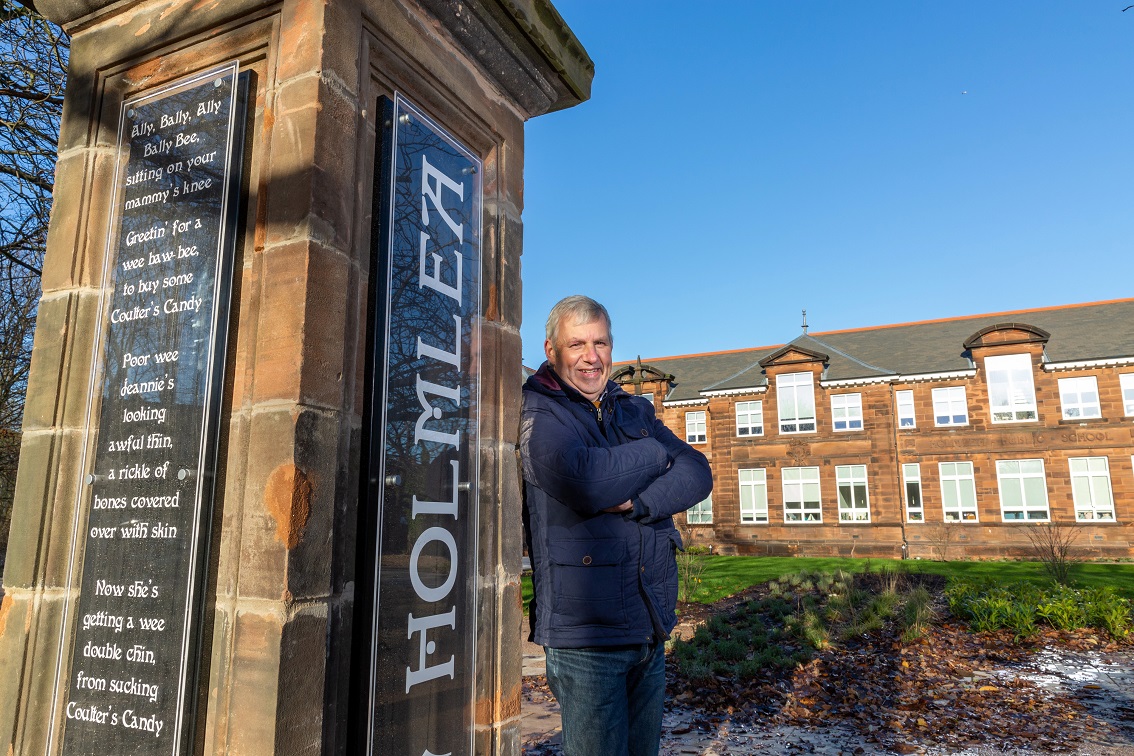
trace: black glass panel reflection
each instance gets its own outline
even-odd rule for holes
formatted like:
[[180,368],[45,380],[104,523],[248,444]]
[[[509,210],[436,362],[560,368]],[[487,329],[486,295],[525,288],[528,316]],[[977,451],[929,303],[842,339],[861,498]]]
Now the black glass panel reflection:
[[478,323],[480,272],[480,161],[400,97],[383,136],[394,141],[380,170],[378,192],[386,199],[375,219],[388,243],[379,253],[387,279],[379,317],[385,320],[376,357],[384,367],[384,380],[377,381],[372,437],[382,445],[370,489],[377,519],[371,677],[369,738],[371,753],[471,753],[476,640]]
[[82,545],[81,591],[74,616],[69,685],[63,700],[64,754],[175,754],[187,752],[194,690],[189,689],[196,666],[197,615],[211,485],[232,260],[233,195],[240,152],[233,127],[243,120],[244,99],[235,64],[230,65],[123,105],[115,204],[116,234],[104,278],[108,299],[93,457],[83,499],[88,509],[76,538]]

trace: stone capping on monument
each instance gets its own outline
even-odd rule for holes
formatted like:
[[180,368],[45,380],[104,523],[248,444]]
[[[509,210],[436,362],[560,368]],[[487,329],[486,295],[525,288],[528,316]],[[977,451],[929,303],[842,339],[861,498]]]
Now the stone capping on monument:
[[[549,0],[487,0],[482,5],[455,0],[419,0],[422,6],[435,16],[462,46],[532,116],[567,108],[589,99],[595,64]],[[121,4],[118,0],[19,0],[54,22],[66,28],[85,25],[109,8]],[[518,68],[539,73],[543,81],[507,74]],[[520,65],[500,65],[512,58]],[[487,13],[478,16],[477,11],[483,7]]]

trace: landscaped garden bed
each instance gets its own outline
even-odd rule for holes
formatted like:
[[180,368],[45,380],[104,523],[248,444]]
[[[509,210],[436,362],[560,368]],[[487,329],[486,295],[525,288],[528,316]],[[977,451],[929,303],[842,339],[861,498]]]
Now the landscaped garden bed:
[[[982,754],[1023,753],[1134,754],[1134,625],[1130,597],[1134,595],[1134,565],[1074,564],[1069,577],[1075,588],[1053,584],[1037,563],[899,563],[857,560],[759,559],[694,555],[682,558],[683,596],[698,600],[682,603],[667,659],[668,700],[662,754],[867,754],[871,753]],[[525,705],[548,705],[550,697],[542,678],[526,678]],[[554,741],[528,740],[525,753],[558,754]]]
[[1134,753],[1134,701],[1112,708],[1108,719],[1097,716],[1066,686],[1046,686],[1014,672],[1028,669],[1038,649],[1057,648],[1076,653],[1133,653],[1129,602],[1104,588],[1078,592],[1056,587],[1042,589],[1029,583],[1004,586],[955,579],[947,588],[945,577],[888,570],[868,573],[802,573],[755,586],[711,605],[684,604],[678,638],[671,642],[668,671],[670,700],[695,712],[693,721],[710,724],[724,715],[739,723],[819,728],[834,725],[850,728],[879,749],[913,753],[925,747],[961,748],[982,744],[1047,752],[1071,751],[1084,742],[1116,742],[1125,737]]

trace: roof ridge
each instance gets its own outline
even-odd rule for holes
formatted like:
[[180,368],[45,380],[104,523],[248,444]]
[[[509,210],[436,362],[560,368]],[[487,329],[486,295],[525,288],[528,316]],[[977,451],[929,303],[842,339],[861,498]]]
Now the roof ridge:
[[[764,350],[774,350],[786,345],[784,344],[741,348],[728,350],[723,350],[699,353],[653,357],[642,362],[706,357],[730,354],[737,354],[745,352],[752,352]],[[633,360],[624,360],[612,362],[612,367],[631,364],[635,364],[638,357]]]
[[891,369],[876,366],[859,359],[828,343],[809,334],[803,334],[791,343],[793,343],[800,338],[808,338],[828,348],[847,359],[866,368],[888,374],[897,374],[897,372]]
[[881,330],[919,325],[926,325],[977,319],[984,318],[1072,309],[1096,306],[1134,302],[1134,298],[1119,298],[1117,299],[1043,307],[950,317],[891,324],[886,324],[819,332],[819,335],[831,335]]

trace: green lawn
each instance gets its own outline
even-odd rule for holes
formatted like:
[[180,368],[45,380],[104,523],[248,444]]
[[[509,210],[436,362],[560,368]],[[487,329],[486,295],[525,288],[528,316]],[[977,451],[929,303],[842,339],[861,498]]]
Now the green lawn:
[[[987,578],[1006,583],[1023,580],[1041,584],[1048,583],[1042,564],[1037,562],[954,561],[949,562],[876,560],[841,558],[711,556],[704,556],[704,569],[700,585],[693,595],[693,600],[702,603],[710,603],[738,592],[750,586],[803,571],[834,571],[838,569],[853,571],[890,569],[894,568],[949,577]],[[1072,581],[1082,587],[1112,586],[1124,597],[1134,600],[1134,563],[1109,564],[1091,563],[1078,563],[1071,566]],[[525,611],[531,596],[531,578],[525,574],[523,581]]]
[[[941,562],[917,560],[904,561],[838,558],[706,556],[701,585],[692,597],[697,602],[710,603],[761,582],[806,570],[829,571],[840,569],[851,571],[897,569],[918,573],[938,574],[949,577],[986,578],[1006,583],[1024,580],[1044,585],[1049,581],[1040,562],[960,561]],[[1124,597],[1134,600],[1134,563],[1115,564],[1079,563],[1071,566],[1071,576],[1075,584],[1085,587],[1111,585]]]

